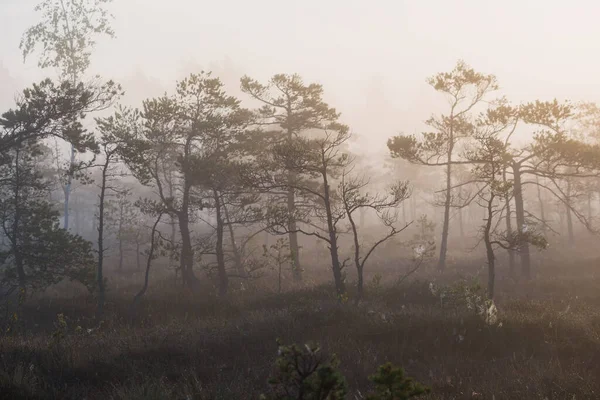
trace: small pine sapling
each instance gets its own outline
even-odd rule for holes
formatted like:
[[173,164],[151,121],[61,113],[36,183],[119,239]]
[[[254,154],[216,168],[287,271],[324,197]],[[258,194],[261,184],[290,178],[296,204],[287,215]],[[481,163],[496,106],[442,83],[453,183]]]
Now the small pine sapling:
[[390,363],[386,363],[379,367],[376,374],[372,375],[370,379],[375,385],[375,392],[367,396],[367,400],[404,400],[416,397],[430,392],[430,389],[413,380],[412,378],[405,376],[405,371],[400,367],[396,367]]
[[262,400],[340,400],[345,399],[348,391],[344,376],[338,371],[339,362],[335,356],[329,357],[324,357],[319,346],[307,343],[302,349],[294,345],[287,346],[279,343],[278,357],[275,364],[275,374],[268,380],[273,394],[260,396]]

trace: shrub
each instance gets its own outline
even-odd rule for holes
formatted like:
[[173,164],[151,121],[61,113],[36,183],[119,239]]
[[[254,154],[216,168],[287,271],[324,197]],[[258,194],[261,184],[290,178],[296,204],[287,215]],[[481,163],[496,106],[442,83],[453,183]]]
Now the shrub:
[[327,357],[323,355],[319,346],[312,344],[307,344],[301,349],[295,345],[286,346],[279,343],[279,355],[276,361],[274,376],[269,379],[273,394],[269,396],[261,396],[265,400],[344,400],[347,393],[347,386],[344,378],[338,370],[339,362],[335,356]]
[[396,367],[390,363],[386,363],[378,368],[377,373],[371,376],[370,379],[375,385],[375,392],[368,396],[366,400],[404,400],[429,393],[429,389],[423,386],[409,377],[405,377],[405,372],[401,367]]

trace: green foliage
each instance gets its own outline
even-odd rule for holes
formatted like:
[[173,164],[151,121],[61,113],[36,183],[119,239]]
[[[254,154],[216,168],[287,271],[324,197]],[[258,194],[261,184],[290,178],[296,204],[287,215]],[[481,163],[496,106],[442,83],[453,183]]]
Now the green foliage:
[[378,368],[377,373],[371,376],[370,379],[375,385],[375,392],[367,396],[367,400],[405,400],[410,398],[417,397],[423,394],[429,393],[429,389],[416,382],[411,378],[405,376],[405,372],[401,367],[396,367],[390,363],[386,363]]
[[[261,400],[341,400],[347,398],[348,390],[345,380],[339,371],[339,363],[336,357],[324,357],[317,345],[307,344],[301,349],[295,345],[285,346],[278,341],[279,347],[279,355],[275,364],[275,374],[269,380],[272,390],[272,394],[268,396],[262,395]],[[369,378],[375,385],[375,391],[367,397],[367,400],[403,400],[415,397],[429,392],[429,389],[416,382],[411,377],[406,377],[403,369],[387,363],[378,368],[377,372]]]
[[302,350],[295,345],[287,346],[279,343],[279,355],[275,364],[275,373],[269,380],[272,390],[272,394],[261,398],[265,400],[340,400],[345,399],[348,389],[344,378],[338,370],[339,363],[336,357],[324,357],[319,347],[312,344],[306,344]]
[[24,58],[30,55],[38,45],[41,46],[41,55],[38,63],[41,68],[54,67],[59,68],[65,77],[79,76],[89,67],[91,51],[95,44],[94,35],[106,35],[113,38],[114,33],[110,26],[111,14],[103,7],[113,0],[45,0],[36,6],[35,10],[42,13],[42,21],[28,29],[23,36],[20,46]]
[[121,90],[119,86],[111,81],[101,85],[92,84],[88,85],[81,83],[75,85],[66,81],[56,84],[50,79],[46,79],[24,90],[21,97],[17,100],[16,107],[2,114],[0,118],[0,165],[7,156],[6,152],[13,150],[18,146],[28,141],[41,139],[51,136],[59,137],[72,143],[78,151],[97,148],[92,134],[85,131],[80,121],[86,113],[108,107]]
[[0,261],[4,266],[2,280],[4,285],[26,289],[41,290],[64,279],[76,280],[92,288],[95,263],[91,243],[59,227],[59,214],[48,200],[49,186],[36,170],[39,162],[39,147],[35,144],[29,144],[8,153],[9,161],[0,167],[0,173],[4,178],[0,184],[0,221],[3,233],[8,241],[8,245],[0,250]]

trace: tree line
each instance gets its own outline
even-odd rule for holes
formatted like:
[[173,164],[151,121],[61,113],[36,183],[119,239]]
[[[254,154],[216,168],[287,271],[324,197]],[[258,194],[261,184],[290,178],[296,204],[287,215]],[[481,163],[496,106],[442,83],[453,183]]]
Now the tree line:
[[[97,295],[99,317],[103,312],[106,290],[105,265],[107,249],[117,245],[121,270],[127,246],[134,246],[138,269],[145,267],[145,279],[136,301],[147,291],[153,259],[166,256],[187,289],[199,291],[200,264],[222,297],[228,295],[231,278],[250,279],[260,273],[266,264],[276,265],[280,291],[282,268],[288,265],[294,280],[302,281],[304,268],[301,238],[312,238],[326,247],[336,293],[341,299],[348,294],[347,270],[352,267],[357,273],[357,301],[364,296],[364,271],[371,256],[410,226],[416,227],[413,273],[433,250],[431,220],[406,216],[406,203],[414,193],[407,179],[415,168],[443,170],[444,182],[435,205],[443,209],[438,267],[442,272],[447,264],[452,211],[478,207],[484,215],[477,234],[484,245],[488,268],[488,297],[494,298],[497,251],[507,251],[510,272],[516,273],[518,260],[523,278],[532,278],[530,247],[547,248],[547,232],[553,229],[544,209],[550,197],[561,203],[566,216],[569,236],[573,241],[573,219],[577,220],[588,230],[595,233],[592,202],[600,173],[600,148],[597,141],[600,112],[595,105],[553,101],[537,101],[515,105],[500,95],[496,76],[480,73],[460,60],[452,70],[432,76],[427,83],[449,101],[447,110],[426,120],[428,130],[420,135],[397,135],[386,142],[394,164],[394,176],[380,189],[373,185],[383,170],[366,173],[360,155],[351,151],[352,133],[337,110],[325,102],[322,85],[304,82],[299,75],[279,74],[264,82],[245,76],[240,81],[241,91],[257,108],[244,108],[242,100],[227,94],[222,81],[208,72],[192,74],[175,84],[173,91],[131,108],[118,104],[124,90],[117,83],[89,76],[90,58],[97,36],[114,36],[106,6],[111,0],[70,1],[46,0],[38,7],[43,21],[26,31],[21,46],[25,58],[39,50],[39,67],[59,69],[59,78],[44,80],[23,91],[14,106],[0,117],[0,221],[2,225],[0,256],[2,283],[10,292],[19,289],[23,296],[65,279],[80,281]],[[92,219],[95,238],[84,238],[70,225],[74,184],[78,182],[96,188]],[[280,237],[276,244],[263,246],[263,258],[254,256],[257,237],[263,234]],[[363,220],[368,213],[378,228],[368,231]],[[352,244],[349,258],[340,248],[341,239]],[[67,162],[60,154],[58,143],[68,143]],[[521,131],[532,138],[523,144],[515,139]],[[109,110],[112,114],[98,117],[98,112]],[[58,187],[63,199],[54,198]],[[586,200],[588,212],[581,211]]]

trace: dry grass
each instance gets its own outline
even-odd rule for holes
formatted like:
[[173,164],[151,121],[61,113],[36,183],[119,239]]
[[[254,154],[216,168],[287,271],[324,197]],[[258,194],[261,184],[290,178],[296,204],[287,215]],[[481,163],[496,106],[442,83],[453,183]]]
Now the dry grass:
[[[276,338],[289,342],[319,341],[326,351],[337,353],[344,373],[352,390],[351,399],[360,399],[371,388],[367,378],[381,364],[387,361],[403,366],[410,375],[432,388],[430,399],[600,399],[600,281],[596,277],[597,261],[583,261],[567,269],[551,265],[534,282],[517,282],[501,278],[498,284],[501,327],[486,326],[479,317],[460,308],[444,307],[428,290],[429,273],[425,270],[420,280],[401,286],[371,287],[366,302],[358,306],[338,303],[327,284],[295,289],[279,295],[265,290],[266,283],[247,284],[245,291],[236,291],[225,301],[215,298],[209,286],[202,294],[191,295],[173,287],[171,281],[154,284],[135,319],[130,319],[129,306],[134,288],[121,281],[118,291],[111,292],[106,321],[96,330],[91,318],[94,307],[92,298],[41,298],[26,304],[22,314],[24,331],[0,338],[0,396],[13,399],[255,399],[269,388],[266,383],[277,351]],[[51,339],[58,312],[67,316],[68,332],[61,340]],[[451,281],[468,272],[451,268],[440,281]],[[396,267],[382,266],[371,271],[392,276]],[[477,268],[472,268],[470,274],[478,275]]]

